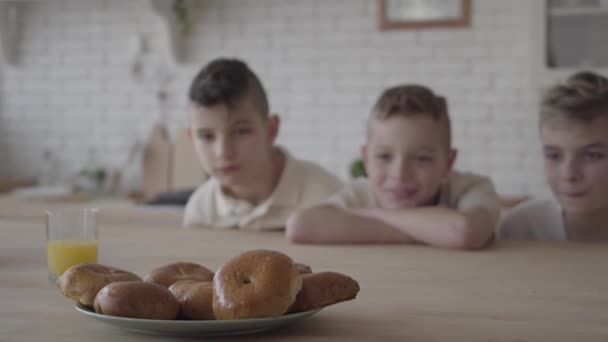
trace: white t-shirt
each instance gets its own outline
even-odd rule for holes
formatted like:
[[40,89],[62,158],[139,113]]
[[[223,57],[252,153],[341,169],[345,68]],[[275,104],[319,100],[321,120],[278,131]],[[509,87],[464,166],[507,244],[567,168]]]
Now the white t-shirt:
[[[497,219],[500,214],[501,206],[493,184],[489,178],[469,173],[453,171],[446,182],[440,186],[439,201],[438,205],[459,210],[464,210],[476,207],[482,207],[488,209]],[[345,208],[380,208],[380,204],[373,191],[371,185],[367,179],[357,179],[347,185],[340,191],[325,202]]]
[[554,240],[567,240],[567,236],[563,220],[561,206],[553,199],[544,199],[542,200],[531,200],[524,202],[508,211],[503,218],[499,226],[498,235],[499,239],[524,240],[544,240],[549,241]]
[[338,178],[315,163],[299,160],[292,157],[285,150],[281,149],[287,159],[280,179],[271,196],[263,202],[257,205],[253,205],[245,200],[237,199],[226,195],[222,192],[220,183],[215,178],[211,178],[201,185],[191,196],[186,205],[183,222],[184,226],[200,226],[210,228],[235,228],[255,230],[283,229],[288,217],[295,209],[315,205],[320,203],[328,198],[342,187],[342,183]]

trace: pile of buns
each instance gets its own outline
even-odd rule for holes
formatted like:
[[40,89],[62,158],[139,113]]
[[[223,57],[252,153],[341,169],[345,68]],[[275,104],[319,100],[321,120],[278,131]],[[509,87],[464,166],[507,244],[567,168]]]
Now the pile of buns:
[[253,250],[238,255],[227,261],[215,273],[202,265],[189,262],[177,262],[154,269],[142,279],[134,273],[98,264],[78,264],[69,269],[58,279],[58,285],[64,295],[102,314],[134,318],[171,320],[175,319],[204,320],[246,319],[281,316],[285,314],[312,310],[355,298],[359,290],[358,282],[346,275],[334,272],[314,272],[306,265],[296,263],[286,255],[272,250]]

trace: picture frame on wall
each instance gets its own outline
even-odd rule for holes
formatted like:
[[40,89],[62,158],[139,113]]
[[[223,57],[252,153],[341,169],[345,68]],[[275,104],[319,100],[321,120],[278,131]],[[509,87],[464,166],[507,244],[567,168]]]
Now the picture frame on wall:
[[469,27],[471,23],[472,0],[377,0],[377,11],[378,29],[383,30],[408,29],[431,28],[460,28]]

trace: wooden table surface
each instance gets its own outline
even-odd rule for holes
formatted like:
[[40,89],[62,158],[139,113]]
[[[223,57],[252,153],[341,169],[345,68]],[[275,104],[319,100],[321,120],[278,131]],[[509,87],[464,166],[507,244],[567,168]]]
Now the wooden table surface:
[[167,226],[181,226],[183,215],[183,207],[171,206],[138,205],[127,199],[117,198],[83,199],[80,197],[76,197],[68,199],[40,199],[36,200],[28,199],[21,199],[14,196],[6,195],[0,195],[0,219],[39,220],[44,218],[45,210],[56,208],[66,208],[92,207],[100,209],[100,220],[102,223],[117,224],[129,224],[134,223]]
[[[228,258],[247,249],[268,248],[281,251],[319,271],[333,270],[347,274],[360,281],[361,291],[355,300],[327,307],[315,315],[278,331],[245,337],[263,341],[347,341],[351,340],[388,341],[608,341],[608,247],[597,244],[540,243],[498,243],[489,250],[478,252],[458,252],[411,246],[301,246],[288,244],[281,233],[257,233],[230,231],[189,230],[168,226],[131,223],[127,225],[103,225],[100,234],[100,262],[124,268],[142,275],[160,264],[182,260],[195,261],[215,269]],[[139,334],[121,330],[85,316],[75,310],[72,302],[47,281],[45,235],[43,221],[0,219],[0,341],[188,341],[196,339]]]

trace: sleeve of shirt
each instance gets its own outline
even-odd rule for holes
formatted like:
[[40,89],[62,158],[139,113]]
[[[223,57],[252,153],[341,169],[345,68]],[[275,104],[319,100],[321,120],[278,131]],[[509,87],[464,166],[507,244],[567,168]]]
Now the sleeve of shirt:
[[527,201],[507,211],[499,225],[498,232],[499,239],[522,240],[564,240],[566,237],[561,216],[561,209],[555,205],[553,201],[540,199]]
[[342,208],[356,208],[373,207],[373,194],[367,192],[372,192],[368,188],[367,180],[355,180],[346,185],[339,191],[329,198],[325,203]]
[[309,168],[307,175],[304,179],[302,186],[301,194],[302,198],[300,199],[301,205],[306,206],[318,205],[337,193],[343,187],[343,183],[337,177],[325,170],[315,165]]
[[471,179],[467,181],[465,186],[461,191],[457,201],[457,209],[461,211],[476,208],[484,208],[497,219],[499,218],[501,211],[501,207],[499,199],[494,187],[490,179],[486,177],[476,176],[470,175]]
[[499,239],[525,239],[525,228],[528,224],[526,221],[526,215],[525,211],[522,211],[521,208],[516,207],[508,211],[502,218],[498,228],[498,235],[497,233]]
[[204,225],[207,220],[205,220],[206,211],[205,200],[207,188],[204,183],[191,195],[185,207],[183,221],[183,226],[188,227]]
[[323,204],[333,205],[334,206],[342,208],[350,208],[349,204],[352,200],[352,195],[348,188],[344,186],[344,188],[333,195],[326,200]]

